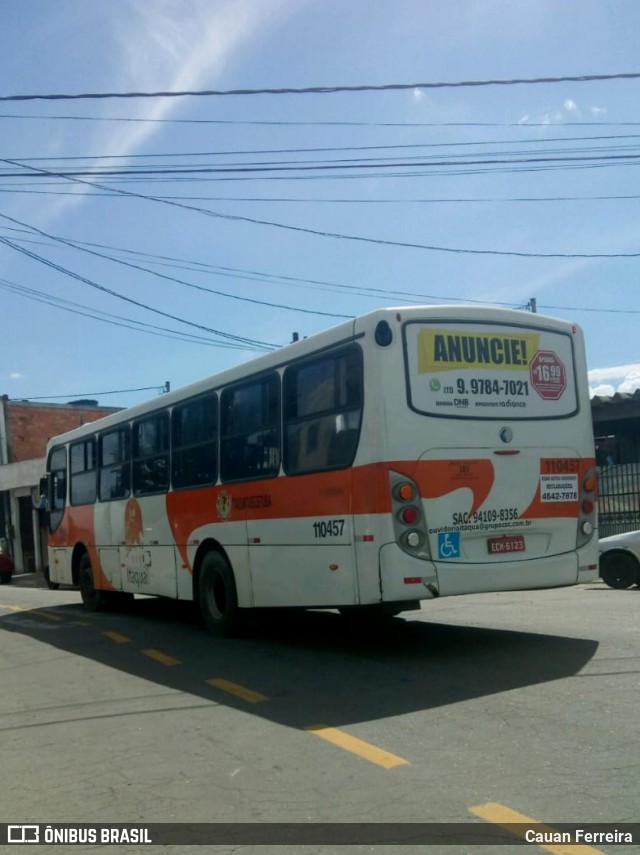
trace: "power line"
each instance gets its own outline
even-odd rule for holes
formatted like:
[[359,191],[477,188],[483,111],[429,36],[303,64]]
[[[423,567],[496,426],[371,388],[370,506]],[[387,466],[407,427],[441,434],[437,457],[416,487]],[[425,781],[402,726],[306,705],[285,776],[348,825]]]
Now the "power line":
[[[342,127],[447,128],[478,127],[482,128],[497,127],[532,128],[539,127],[549,129],[549,123],[528,121],[506,122],[396,122],[309,120],[253,120],[129,117],[64,115],[0,114],[0,119],[56,121],[83,121],[133,123],[168,124],[238,125],[243,126]],[[560,127],[640,127],[640,122],[594,121],[563,121]]]
[[230,341],[247,346],[251,349],[268,350],[276,349],[278,345],[235,335],[208,327],[179,317],[125,296],[95,282],[22,247],[18,246],[4,237],[0,237],[1,243],[47,266],[73,278],[91,287],[132,304],[157,314],[213,334]]
[[[454,297],[449,295],[438,295],[363,286],[283,275],[239,268],[222,267],[205,262],[147,253],[137,250],[132,250],[92,242],[74,241],[58,238],[74,248],[75,244],[96,247],[135,256],[140,256],[160,264],[168,262],[214,275],[251,280],[269,284],[318,286],[322,289],[350,292],[356,296],[393,298],[412,303],[418,300],[437,303],[459,303],[486,305],[488,301]],[[627,308],[621,309],[576,306],[556,306],[538,303],[539,308],[576,312],[590,312],[620,314],[640,314],[640,309]],[[514,308],[513,303],[502,301],[490,301],[492,305]],[[515,308],[524,308],[527,306],[518,306]]]
[[332,86],[239,89],[223,90],[197,90],[142,92],[114,92],[67,94],[35,94],[0,96],[0,102],[9,102],[43,100],[94,100],[115,99],[197,97],[226,96],[291,95],[352,93],[430,89],[551,84],[570,82],[577,83],[620,80],[634,80],[640,78],[640,72],[627,72],[623,73],[548,77],[452,81],[426,82],[391,84],[342,85]]
[[216,341],[210,338],[155,325],[107,312],[72,301],[57,297],[38,290],[19,285],[4,279],[0,279],[0,289],[13,293],[24,298],[60,309],[64,311],[104,323],[139,332],[189,343],[204,344],[209,346],[227,349],[254,349],[247,346],[228,342]]
[[[340,152],[419,149],[450,148],[466,148],[472,146],[503,145],[521,145],[531,143],[542,145],[557,142],[592,142],[626,140],[640,140],[640,133],[628,134],[606,134],[571,136],[535,137],[516,139],[469,140],[454,142],[410,143],[395,143],[372,145],[324,146],[266,149],[243,149],[185,152],[158,152],[119,154],[106,154],[62,156],[31,156],[27,158],[16,157],[8,158],[19,163],[32,163],[39,161],[130,160],[166,158],[193,158],[206,157],[312,153],[325,152]],[[589,151],[593,149],[583,149]]]
[[[55,171],[59,178],[82,177],[97,177],[101,179],[110,179],[117,177],[177,176],[211,174],[229,175],[238,174],[254,174],[278,172],[325,172],[338,169],[347,170],[423,168],[436,169],[453,166],[458,167],[480,166],[485,167],[511,167],[519,169],[533,164],[536,171],[540,171],[543,165],[549,164],[551,168],[556,169],[556,164],[569,164],[571,169],[574,164],[617,165],[636,165],[640,154],[626,154],[617,155],[603,155],[585,156],[484,158],[475,160],[427,160],[420,158],[386,162],[375,159],[361,159],[357,162],[342,161],[330,162],[279,164],[201,166],[191,165],[160,167],[138,167],[114,168],[100,167],[96,170],[77,169]],[[14,178],[18,173],[14,172],[0,173],[0,178]],[[21,161],[14,161],[22,166]]]
[[471,255],[555,259],[559,258],[586,259],[640,258],[640,253],[538,253],[519,251],[467,248],[459,247],[451,247],[369,237],[319,230],[238,215],[226,214],[208,209],[117,188],[109,188],[101,184],[70,176],[60,176],[54,172],[26,164],[18,164],[14,161],[0,158],[0,161],[14,166],[18,165],[37,173],[43,173],[87,186],[107,190],[111,189],[114,194],[155,202],[202,214],[213,218],[236,222],[244,222],[329,238],[380,245],[454,254],[467,254]]
[[91,392],[63,395],[27,396],[20,399],[22,400],[33,401],[37,400],[78,399],[124,393],[157,390],[155,391],[162,392],[166,391],[167,383],[149,387],[144,387],[129,389],[112,390],[108,391]]
[[140,265],[110,256],[64,238],[52,235],[4,214],[0,214],[0,218],[4,219],[29,229],[33,232],[49,239],[85,253],[114,262],[133,269],[148,273],[159,278],[201,291],[236,300],[253,304],[303,313],[340,319],[347,319],[352,316],[339,313],[308,309],[248,297],[212,289],[181,279],[154,271]]
[[[531,197],[466,197],[394,198],[352,198],[290,197],[206,196],[165,195],[156,197],[164,201],[216,201],[242,203],[257,203],[354,204],[472,204],[575,202],[596,201],[624,201],[640,199],[640,195],[618,195]],[[82,196],[86,193],[81,190],[47,190],[5,189],[0,185],[0,193],[13,193],[31,195],[72,196]],[[93,192],[85,194],[93,197],[114,197],[110,189],[103,192]]]

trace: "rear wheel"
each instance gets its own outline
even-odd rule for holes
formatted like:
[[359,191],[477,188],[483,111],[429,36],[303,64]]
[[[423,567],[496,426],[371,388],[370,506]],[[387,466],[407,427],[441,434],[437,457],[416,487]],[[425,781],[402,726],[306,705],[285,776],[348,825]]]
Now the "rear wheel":
[[605,583],[609,586],[616,589],[625,589],[630,587],[636,582],[640,583],[640,569],[637,561],[634,556],[626,552],[614,552],[612,553],[605,553],[600,560],[600,576]]
[[200,571],[198,585],[198,600],[201,612],[209,633],[218,637],[227,637],[237,632],[240,622],[240,613],[237,602],[237,594],[233,572],[225,556],[218,552],[212,551],[205,556]]
[[89,611],[99,611],[105,609],[108,604],[108,593],[95,588],[92,565],[89,555],[85,553],[80,560],[79,571],[79,585],[81,597],[84,607]]

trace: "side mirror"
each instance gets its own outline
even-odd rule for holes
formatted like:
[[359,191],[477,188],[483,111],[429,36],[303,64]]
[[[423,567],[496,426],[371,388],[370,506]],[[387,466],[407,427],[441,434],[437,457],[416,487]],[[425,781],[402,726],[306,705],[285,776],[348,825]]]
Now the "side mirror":
[[38,488],[34,488],[32,495],[32,502],[35,509],[47,511],[51,508],[51,502],[53,494],[53,477],[50,473],[40,479]]

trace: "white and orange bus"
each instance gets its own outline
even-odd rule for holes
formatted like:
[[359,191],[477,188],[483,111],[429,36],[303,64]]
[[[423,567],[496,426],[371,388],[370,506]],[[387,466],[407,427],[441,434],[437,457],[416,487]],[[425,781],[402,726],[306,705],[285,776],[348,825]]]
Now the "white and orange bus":
[[212,634],[231,634],[246,609],[268,607],[336,608],[347,613],[393,614],[419,607],[422,599],[459,594],[565,586],[592,580],[597,576],[596,470],[583,336],[578,326],[542,315],[493,308],[436,306],[378,310],[209,378],[51,439],[46,455],[49,513],[49,570],[51,582],[78,585],[85,606],[94,611],[140,593],[197,602]]

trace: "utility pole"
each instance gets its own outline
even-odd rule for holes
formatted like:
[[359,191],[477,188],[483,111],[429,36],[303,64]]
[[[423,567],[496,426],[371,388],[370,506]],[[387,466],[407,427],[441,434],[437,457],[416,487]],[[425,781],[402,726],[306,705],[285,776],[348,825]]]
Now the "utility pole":
[[530,299],[527,305],[527,309],[531,312],[533,313],[537,313],[537,302],[536,298],[530,298]]

